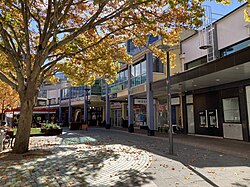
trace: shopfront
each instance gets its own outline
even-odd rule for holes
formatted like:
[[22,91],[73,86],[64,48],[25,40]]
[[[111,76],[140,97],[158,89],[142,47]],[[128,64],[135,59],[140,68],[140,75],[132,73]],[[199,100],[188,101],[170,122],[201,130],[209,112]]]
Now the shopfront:
[[222,117],[221,119],[222,113],[220,105],[220,95],[218,91],[213,91],[215,92],[210,92],[202,94],[196,94],[192,97],[194,97],[194,110],[195,128],[195,132],[198,134],[216,136],[223,136]]
[[141,129],[147,128],[147,124],[146,119],[147,121],[146,109],[146,105],[142,105],[136,104],[133,106],[134,114],[135,129],[136,127],[139,128],[143,128]]
[[112,104],[111,107],[111,122],[112,126],[117,127],[121,127],[122,125],[122,103],[118,102],[116,102]]

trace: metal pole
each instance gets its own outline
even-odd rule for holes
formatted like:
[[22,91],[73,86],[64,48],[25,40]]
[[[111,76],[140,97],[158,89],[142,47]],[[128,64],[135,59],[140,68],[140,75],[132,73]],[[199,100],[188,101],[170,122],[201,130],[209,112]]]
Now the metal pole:
[[170,85],[171,87],[170,80],[170,64],[169,51],[167,51],[167,87],[168,103],[168,112],[169,128],[169,154],[172,155],[173,155],[173,131],[171,115],[171,94]]
[[88,93],[89,89],[87,87],[86,89],[86,123],[88,126]]
[[108,90],[109,92],[108,85],[106,82],[106,129],[110,129],[111,128],[110,115],[110,105],[109,94]]
[[48,123],[50,123],[50,99],[48,99]]

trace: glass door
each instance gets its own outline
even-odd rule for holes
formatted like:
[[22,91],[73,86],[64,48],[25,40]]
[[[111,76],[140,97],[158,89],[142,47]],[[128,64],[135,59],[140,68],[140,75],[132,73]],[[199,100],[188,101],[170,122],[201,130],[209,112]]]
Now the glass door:
[[193,105],[187,105],[187,116],[188,128],[188,132],[189,134],[193,134],[195,133],[194,118],[194,112]]

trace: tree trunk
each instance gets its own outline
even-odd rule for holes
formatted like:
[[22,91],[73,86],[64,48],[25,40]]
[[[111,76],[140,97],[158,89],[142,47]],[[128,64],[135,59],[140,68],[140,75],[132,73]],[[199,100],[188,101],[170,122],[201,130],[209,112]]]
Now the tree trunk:
[[21,100],[21,104],[20,115],[18,123],[18,127],[15,141],[14,145],[13,152],[17,154],[21,154],[27,152],[28,152],[29,144],[30,131],[32,122],[33,111],[34,105],[34,95],[31,93],[27,94],[26,92],[25,96],[20,96]]

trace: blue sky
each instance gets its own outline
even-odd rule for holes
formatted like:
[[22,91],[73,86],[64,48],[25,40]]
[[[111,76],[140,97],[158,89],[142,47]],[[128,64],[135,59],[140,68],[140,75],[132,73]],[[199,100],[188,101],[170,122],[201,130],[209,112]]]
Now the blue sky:
[[215,1],[210,2],[206,2],[203,4],[208,5],[212,7],[212,12],[215,13],[215,14],[211,15],[214,17],[212,18],[218,19],[222,17],[223,16],[216,15],[216,14],[220,14],[225,15],[232,11],[241,5],[245,3],[245,2],[240,3],[236,0],[232,0],[232,4],[228,5],[219,4],[214,2]]

